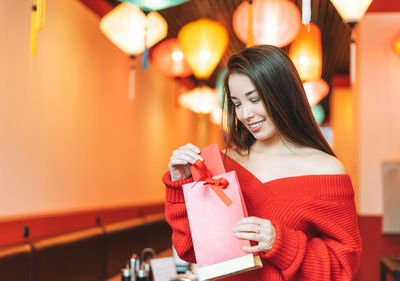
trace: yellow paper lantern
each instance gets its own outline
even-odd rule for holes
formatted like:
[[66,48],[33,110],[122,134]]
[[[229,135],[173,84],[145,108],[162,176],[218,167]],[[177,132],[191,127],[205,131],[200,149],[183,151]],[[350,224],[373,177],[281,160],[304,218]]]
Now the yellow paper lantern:
[[201,113],[206,114],[211,113],[215,108],[219,107],[218,102],[218,96],[216,90],[210,88],[206,86],[201,86],[181,95],[178,100],[180,105],[181,105],[197,113]]
[[150,48],[158,42],[167,36],[167,23],[163,17],[156,12],[151,12],[146,16],[140,9],[140,8],[128,2],[124,2],[117,6],[103,17],[100,22],[100,30],[116,45],[124,52],[130,55],[140,54],[144,51],[146,47]]
[[311,23],[308,25],[303,25],[297,37],[290,47],[289,55],[293,62],[300,76],[303,81],[310,80],[318,79],[321,77],[322,69],[322,57],[321,38],[321,34],[319,28],[315,24]]
[[359,22],[364,15],[370,5],[372,1],[373,0],[331,0],[332,4],[333,4],[345,23],[354,23]]
[[220,60],[228,44],[228,34],[225,28],[220,24],[214,21],[204,18],[189,23],[182,27],[178,34],[178,39],[188,63],[191,67],[196,77],[202,79],[206,79],[210,76]]
[[394,49],[396,53],[400,55],[400,33],[398,33],[394,38],[393,43]]

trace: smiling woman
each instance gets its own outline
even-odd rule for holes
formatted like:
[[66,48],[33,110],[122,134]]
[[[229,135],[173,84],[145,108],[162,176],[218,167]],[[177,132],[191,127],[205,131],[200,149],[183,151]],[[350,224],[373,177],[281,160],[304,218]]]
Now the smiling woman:
[[[232,56],[228,62],[225,80],[225,90],[228,115],[227,149],[225,153],[224,164],[227,171],[235,170],[239,181],[249,216],[238,221],[233,227],[232,234],[235,238],[252,241],[251,247],[243,247],[244,252],[260,254],[264,268],[239,274],[223,279],[232,281],[257,280],[351,280],[357,270],[361,253],[361,244],[354,201],[354,194],[350,178],[322,135],[313,117],[299,76],[293,64],[285,53],[276,47],[265,45],[245,49]],[[202,160],[199,148],[190,143],[174,151],[169,164],[169,171],[164,175],[163,180],[167,188],[166,219],[173,229],[173,242],[178,254],[187,261],[195,262],[196,259],[182,191],[182,184],[193,181],[189,166],[198,160]]]

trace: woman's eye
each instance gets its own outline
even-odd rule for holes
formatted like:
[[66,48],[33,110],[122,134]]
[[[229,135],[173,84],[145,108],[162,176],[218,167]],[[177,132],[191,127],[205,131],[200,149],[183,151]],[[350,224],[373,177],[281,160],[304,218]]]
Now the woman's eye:
[[258,98],[255,98],[251,99],[251,102],[256,103],[261,99],[257,97]]
[[236,108],[240,106],[240,103],[233,103],[233,106]]

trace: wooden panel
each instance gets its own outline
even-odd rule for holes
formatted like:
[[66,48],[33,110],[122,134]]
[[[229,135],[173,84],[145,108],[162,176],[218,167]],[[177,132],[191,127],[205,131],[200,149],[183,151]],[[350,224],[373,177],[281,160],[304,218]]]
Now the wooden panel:
[[[45,215],[24,217],[12,218],[4,219],[0,220],[0,246],[38,239],[64,233],[107,224],[134,218],[142,217],[153,214],[159,213],[164,211],[164,202],[151,204],[132,206],[128,206],[117,208],[110,208],[90,210]],[[25,239],[23,234],[24,227],[29,227],[29,234]]]

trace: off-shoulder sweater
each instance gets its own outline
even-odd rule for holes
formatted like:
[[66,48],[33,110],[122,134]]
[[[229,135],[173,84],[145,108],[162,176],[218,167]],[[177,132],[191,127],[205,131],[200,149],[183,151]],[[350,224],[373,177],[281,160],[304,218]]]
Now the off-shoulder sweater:
[[[254,216],[270,220],[276,229],[276,238],[272,248],[266,252],[260,253],[263,264],[262,268],[229,277],[221,280],[238,281],[266,280],[270,281],[291,280],[323,281],[328,280],[351,280],[358,268],[361,252],[361,241],[357,221],[352,184],[349,176],[344,174],[330,175],[310,175],[286,177],[262,183],[249,171],[232,159],[227,156],[223,160],[227,171],[235,170],[237,174],[249,216]],[[173,229],[172,242],[179,256],[183,259],[190,262],[196,262],[181,184],[192,182],[193,178],[172,182],[168,171],[162,178],[167,188],[166,195],[166,219]]]

